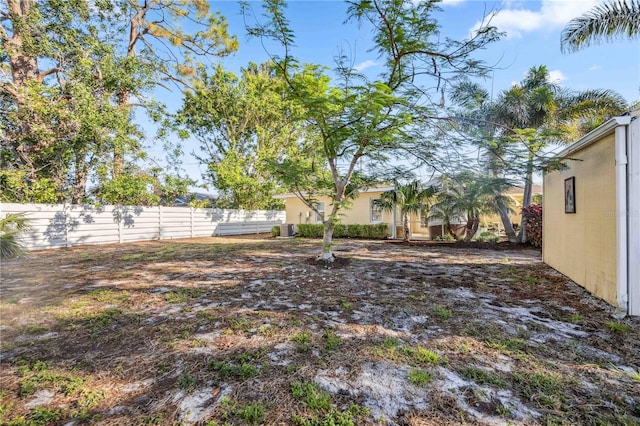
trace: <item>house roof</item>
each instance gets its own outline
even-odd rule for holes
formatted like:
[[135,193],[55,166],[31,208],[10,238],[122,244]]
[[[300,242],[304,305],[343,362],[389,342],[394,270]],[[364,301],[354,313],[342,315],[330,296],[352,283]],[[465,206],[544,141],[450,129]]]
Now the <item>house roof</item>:
[[[395,187],[388,185],[386,186],[382,186],[372,187],[360,190],[359,193],[365,193],[382,192],[391,190]],[[297,196],[296,194],[292,193],[286,193],[284,194],[278,194],[273,196],[273,198],[278,199],[296,198]],[[310,195],[305,193],[304,195]]]
[[[524,186],[514,186],[505,191],[505,195],[522,195],[524,191]],[[532,187],[532,194],[542,194],[543,192],[543,185],[533,184]]]

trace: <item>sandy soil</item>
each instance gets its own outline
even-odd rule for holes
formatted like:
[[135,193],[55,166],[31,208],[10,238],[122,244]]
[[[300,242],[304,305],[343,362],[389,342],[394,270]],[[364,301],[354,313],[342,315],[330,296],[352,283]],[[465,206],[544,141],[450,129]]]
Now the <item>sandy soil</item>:
[[457,246],[449,244],[403,244],[378,241],[338,240],[335,248],[340,261],[330,267],[314,261],[319,242],[250,237],[179,240],[77,248],[38,252],[2,263],[0,291],[0,424],[147,424],[439,425],[452,424],[640,424],[640,319],[621,317],[617,312],[541,262],[539,251],[503,246]]

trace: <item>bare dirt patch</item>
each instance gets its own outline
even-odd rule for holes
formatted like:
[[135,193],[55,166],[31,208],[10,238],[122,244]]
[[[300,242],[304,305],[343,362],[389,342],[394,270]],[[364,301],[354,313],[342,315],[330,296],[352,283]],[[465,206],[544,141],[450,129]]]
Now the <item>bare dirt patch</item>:
[[620,317],[614,310],[541,262],[538,250],[349,240],[337,241],[338,262],[329,268],[313,260],[319,249],[318,242],[247,237],[180,240],[77,248],[29,253],[28,257],[2,262],[0,292],[0,424],[157,424],[434,425],[457,424],[640,424],[640,320]]

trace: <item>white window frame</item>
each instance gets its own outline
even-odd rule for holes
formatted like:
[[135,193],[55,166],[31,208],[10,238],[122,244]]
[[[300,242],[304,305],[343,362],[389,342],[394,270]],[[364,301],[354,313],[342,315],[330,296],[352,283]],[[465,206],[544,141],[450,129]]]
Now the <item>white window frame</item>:
[[[370,218],[370,223],[372,224],[383,223],[384,220],[383,215],[383,210],[378,204],[377,207],[375,201],[380,199],[378,198],[370,198],[369,208]],[[376,212],[380,212],[379,213],[380,220],[374,220],[374,207],[376,207]]]
[[325,202],[317,202],[316,205],[316,209],[317,211],[315,216],[315,220],[316,224],[324,222],[324,218],[326,210],[325,209]]

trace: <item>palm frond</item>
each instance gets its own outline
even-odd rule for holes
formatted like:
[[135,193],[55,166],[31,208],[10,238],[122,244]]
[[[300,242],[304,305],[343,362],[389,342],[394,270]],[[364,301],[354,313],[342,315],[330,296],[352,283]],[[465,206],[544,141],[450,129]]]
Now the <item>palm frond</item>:
[[640,0],[616,0],[596,6],[583,15],[570,21],[561,34],[561,51],[570,53],[604,41],[609,42],[623,38],[638,38],[640,34]]
[[17,239],[18,235],[28,229],[28,219],[22,214],[8,214],[2,219],[0,219],[0,258],[9,258],[16,257],[22,254],[26,251],[23,245]]

